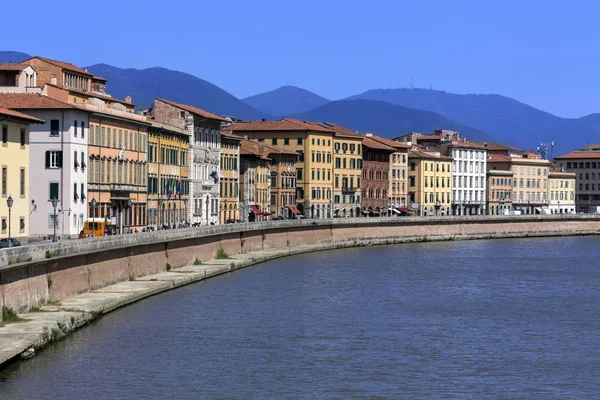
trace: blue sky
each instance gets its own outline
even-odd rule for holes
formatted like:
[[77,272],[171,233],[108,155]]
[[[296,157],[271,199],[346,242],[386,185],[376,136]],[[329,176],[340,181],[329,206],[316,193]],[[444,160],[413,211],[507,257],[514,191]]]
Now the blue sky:
[[560,116],[577,117],[600,111],[600,28],[600,0],[555,1],[551,0],[492,1],[470,0],[380,0],[360,1],[319,0],[286,1],[278,0],[116,1],[93,2],[67,1],[50,2],[36,0],[28,2],[27,8],[36,12],[24,13],[23,2],[11,1],[3,3],[3,14],[15,16],[3,21],[0,50],[16,50],[71,62],[83,66],[102,62],[121,67],[141,68],[159,66],[191,73],[209,81],[241,98],[291,83],[332,99],[338,99],[373,88],[405,86],[426,87],[458,93],[495,93],[505,95]]

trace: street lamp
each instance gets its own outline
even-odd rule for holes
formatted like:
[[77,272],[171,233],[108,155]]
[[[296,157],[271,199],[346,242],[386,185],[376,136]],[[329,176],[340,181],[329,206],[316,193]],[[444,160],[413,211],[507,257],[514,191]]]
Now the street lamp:
[[95,219],[95,212],[96,204],[97,204],[95,199],[94,197],[91,201],[92,211],[92,228],[93,226],[92,233],[92,237],[96,236],[95,235],[96,226]]
[[8,241],[9,247],[12,247],[11,236],[11,209],[13,205],[13,200],[11,195],[10,194],[7,200],[7,204],[9,212],[8,229]]
[[53,237],[52,241],[54,242],[58,241],[56,239],[56,233],[57,217],[56,208],[58,203],[58,199],[55,197],[51,199],[51,203],[53,207],[54,211],[53,216],[53,228],[54,234],[53,232]]

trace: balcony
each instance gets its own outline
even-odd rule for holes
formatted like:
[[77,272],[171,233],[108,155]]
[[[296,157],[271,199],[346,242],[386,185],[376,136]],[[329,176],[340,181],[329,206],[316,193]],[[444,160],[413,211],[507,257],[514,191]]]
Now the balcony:
[[111,190],[114,191],[131,192],[136,191],[136,187],[132,185],[120,184],[111,184],[110,187]]
[[343,186],[342,189],[342,193],[345,194],[352,194],[356,192],[357,190],[357,188],[356,187],[348,186]]

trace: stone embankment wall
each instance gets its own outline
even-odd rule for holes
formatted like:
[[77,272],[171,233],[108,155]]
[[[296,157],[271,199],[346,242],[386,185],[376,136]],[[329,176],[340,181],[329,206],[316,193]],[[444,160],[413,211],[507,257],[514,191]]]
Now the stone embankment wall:
[[196,260],[207,261],[215,258],[220,247],[230,256],[260,250],[279,249],[316,244],[330,244],[329,248],[348,247],[357,245],[388,244],[418,241],[453,240],[538,236],[587,235],[600,233],[600,215],[540,215],[535,216],[483,216],[455,217],[375,218],[285,221],[230,225],[152,232],[42,244],[0,250],[0,309],[3,304],[19,312],[50,301],[59,301],[68,297],[139,277],[165,271],[168,263],[174,268],[191,264]]

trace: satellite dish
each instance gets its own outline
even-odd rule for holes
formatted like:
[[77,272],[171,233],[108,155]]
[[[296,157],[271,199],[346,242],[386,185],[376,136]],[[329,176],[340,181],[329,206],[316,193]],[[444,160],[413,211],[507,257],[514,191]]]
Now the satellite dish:
[[420,207],[419,203],[412,203],[411,207],[414,209],[419,209]]

